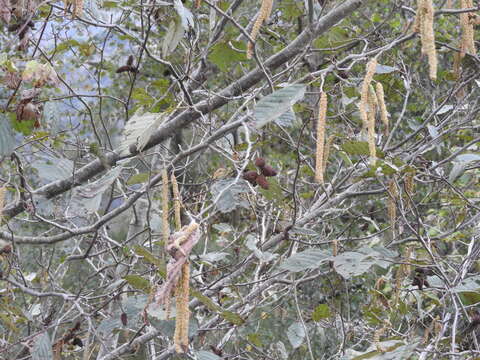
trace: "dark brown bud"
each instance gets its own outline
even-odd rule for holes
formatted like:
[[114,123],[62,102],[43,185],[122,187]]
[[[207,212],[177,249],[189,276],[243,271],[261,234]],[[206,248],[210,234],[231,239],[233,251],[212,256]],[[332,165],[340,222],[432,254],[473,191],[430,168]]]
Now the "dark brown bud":
[[258,175],[256,179],[257,184],[264,189],[269,189],[269,184],[264,175]]
[[10,254],[12,251],[11,245],[9,244],[5,246],[0,250],[0,254]]
[[264,159],[260,157],[255,160],[255,165],[260,168],[263,168],[265,165],[266,164]]
[[127,64],[128,66],[132,66],[133,64],[134,59],[133,55],[131,55],[128,57]]
[[75,345],[81,347],[83,347],[83,343],[81,339],[77,337],[75,337],[72,341],[72,343],[70,344]]
[[127,326],[128,321],[127,316],[127,315],[124,311],[121,315],[121,321],[123,325],[123,326]]
[[255,186],[257,184],[256,180],[258,176],[257,172],[253,171],[247,171],[243,173],[242,177],[253,185]]
[[137,68],[134,67],[129,65],[125,65],[120,67],[116,70],[116,73],[130,72],[134,73],[138,72]]
[[264,176],[268,177],[272,177],[277,175],[277,171],[270,166],[269,165],[265,165],[265,166],[261,168],[261,171]]
[[425,278],[421,276],[415,276],[412,283],[413,286],[418,286],[419,290],[423,290],[423,287],[429,287],[429,284]]

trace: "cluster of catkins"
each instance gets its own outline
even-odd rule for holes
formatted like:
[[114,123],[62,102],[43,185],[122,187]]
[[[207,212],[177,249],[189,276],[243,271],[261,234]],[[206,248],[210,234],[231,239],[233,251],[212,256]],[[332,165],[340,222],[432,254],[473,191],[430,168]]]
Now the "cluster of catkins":
[[243,178],[249,182],[254,186],[258,185],[264,189],[269,189],[269,184],[266,177],[272,177],[277,175],[277,171],[270,166],[266,164],[265,160],[260,157],[255,160],[255,164],[260,170],[260,174],[253,170],[248,170],[243,173]]

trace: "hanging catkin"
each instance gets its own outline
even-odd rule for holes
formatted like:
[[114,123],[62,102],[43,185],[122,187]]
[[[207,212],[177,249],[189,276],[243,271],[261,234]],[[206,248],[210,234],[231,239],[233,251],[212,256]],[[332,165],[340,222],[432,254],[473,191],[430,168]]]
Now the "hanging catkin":
[[367,64],[366,69],[366,73],[362,84],[361,95],[360,106],[359,104],[360,116],[362,121],[363,127],[368,129],[368,113],[367,109],[368,107],[369,87],[375,73],[377,62],[376,58],[372,58]]
[[82,15],[83,9],[83,0],[74,0],[73,3],[72,19],[73,19]]
[[165,248],[167,248],[170,235],[169,220],[169,203],[168,205],[169,197],[169,186],[167,170],[165,167],[162,171],[162,227],[163,239]]
[[[461,57],[464,57],[467,52],[473,55],[476,55],[476,49],[474,39],[474,16],[470,13],[460,13],[460,23],[462,32],[461,35],[461,44],[460,49]],[[473,8],[473,0],[461,0],[461,8],[464,9],[469,8]]]
[[6,190],[5,186],[1,186],[3,187],[0,187],[0,223],[3,217],[2,215],[4,207],[5,192]]
[[392,231],[392,234],[395,234],[396,220],[396,203],[399,194],[395,180],[392,179],[389,183],[388,186],[388,200],[387,207],[388,215]]
[[325,183],[324,182],[324,167],[323,162],[324,158],[325,136],[326,116],[328,103],[326,93],[322,91],[320,96],[318,112],[317,127],[316,150],[316,158],[315,177],[315,181],[321,184]]
[[382,122],[384,127],[384,135],[388,137],[389,131],[389,126],[388,113],[387,111],[385,102],[383,85],[379,82],[377,82],[376,85],[376,93],[381,119]]
[[368,122],[367,129],[370,158],[372,165],[375,164],[376,155],[375,136],[375,128],[376,108],[378,107],[378,103],[375,92],[372,86],[369,86],[368,103],[369,110],[367,116],[368,114]]
[[181,203],[180,196],[177,179],[176,178],[173,172],[172,173],[171,178],[173,197],[175,220],[176,229],[178,232],[181,228]]
[[[253,26],[250,36],[253,41],[255,41],[258,35],[260,28],[263,23],[270,15],[273,5],[273,0],[262,0],[261,7]],[[252,59],[253,54],[254,43],[249,41],[247,47],[247,59]]]
[[432,0],[420,0],[422,7],[416,10],[419,12],[423,12],[421,19],[420,29],[420,33],[422,45],[422,54],[426,54],[428,59],[429,67],[429,75],[431,80],[435,81],[437,77],[437,69],[438,65],[435,44],[435,39],[433,25],[434,15],[434,11],[433,7]]
[[176,353],[183,353],[188,347],[189,340],[188,337],[188,333],[190,313],[188,306],[189,295],[190,267],[189,263],[187,262],[182,265],[182,270],[181,277],[176,290],[176,321],[174,337],[174,342]]

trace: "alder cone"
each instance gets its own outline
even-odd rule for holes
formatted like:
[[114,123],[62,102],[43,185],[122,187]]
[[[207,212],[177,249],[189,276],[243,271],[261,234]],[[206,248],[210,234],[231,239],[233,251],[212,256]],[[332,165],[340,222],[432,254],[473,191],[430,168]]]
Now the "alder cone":
[[127,326],[128,318],[127,319],[127,315],[124,311],[121,315],[121,321],[123,325],[123,326]]
[[268,177],[272,177],[277,175],[277,171],[270,166],[269,165],[265,165],[265,166],[261,168],[261,171],[264,176]]
[[260,168],[263,168],[266,164],[265,160],[262,158],[260,157],[255,160],[255,165]]
[[253,171],[247,171],[243,173],[242,177],[253,185],[255,186],[257,184],[257,180],[256,182],[258,176],[257,172]]
[[264,175],[258,175],[256,179],[257,184],[264,189],[269,189],[269,184],[267,180]]

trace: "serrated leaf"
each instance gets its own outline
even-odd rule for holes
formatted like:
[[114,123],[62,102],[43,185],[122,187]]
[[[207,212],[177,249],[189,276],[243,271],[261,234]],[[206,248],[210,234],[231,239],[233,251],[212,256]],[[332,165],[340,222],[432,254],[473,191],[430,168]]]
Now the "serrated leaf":
[[162,46],[162,52],[163,56],[167,56],[173,52],[176,48],[183,37],[185,32],[184,28],[181,23],[181,20],[177,18],[178,19],[171,20],[163,41]]
[[476,275],[465,279],[463,280],[458,284],[454,287],[453,286],[452,291],[456,293],[463,292],[479,292],[480,290],[480,275]]
[[378,74],[387,74],[395,71],[398,69],[395,67],[393,67],[385,65],[377,64],[376,66],[375,73]]
[[121,166],[117,166],[109,171],[100,179],[89,184],[78,187],[73,190],[69,212],[72,213],[80,213],[86,210],[90,212],[94,212],[98,210],[100,205],[101,199],[103,194],[113,183],[117,179],[121,172],[122,168]]
[[263,345],[262,341],[261,343],[260,335],[257,333],[250,333],[252,334],[248,334],[247,337],[248,341],[250,342],[257,347],[262,347]]
[[452,105],[445,105],[441,107],[436,113],[436,115],[441,115],[450,111],[454,109],[454,106]]
[[58,158],[54,156],[50,155],[44,155],[41,159],[37,160],[32,163],[32,166],[37,169],[39,177],[46,181],[50,182],[67,178],[72,176],[74,165],[72,161],[68,159],[64,158]]
[[[364,141],[345,141],[341,146],[341,147],[347,154],[352,155],[356,155],[369,156],[370,154],[369,149],[368,142]],[[376,149],[377,157],[380,158],[384,158],[384,153],[377,147]]]
[[330,259],[330,255],[324,251],[317,249],[309,249],[302,252],[295,254],[286,260],[280,265],[280,269],[287,270],[294,272],[298,272],[303,271],[309,269],[315,269]]
[[221,360],[221,357],[220,357],[213,353],[208,351],[200,350],[201,351],[196,351],[195,354],[197,360]]
[[275,91],[269,95],[262,98],[255,107],[254,111],[255,121],[254,123],[255,127],[260,128],[279,117],[287,111],[292,111],[291,109],[293,105],[304,97],[306,86],[303,84],[295,84]]
[[226,320],[230,322],[235,325],[242,325],[245,321],[241,316],[233,312],[223,310],[220,306],[216,304],[208,297],[202,294],[198,290],[191,289],[190,292],[192,296],[196,298],[211,311],[217,313]]
[[239,314],[229,311],[222,311],[219,315],[225,319],[226,320],[235,325],[241,325],[245,323],[245,321]]
[[244,42],[236,41],[231,41],[227,42],[220,42],[214,45],[209,55],[208,54],[208,59],[213,63],[223,72],[231,71],[233,65],[237,64],[242,61],[246,61],[245,48]]
[[211,192],[213,196],[215,205],[220,212],[227,213],[233,210],[239,206],[245,207],[245,208],[249,206],[247,201],[243,198],[242,199],[242,194],[250,192],[250,190],[245,180],[238,180],[236,183],[234,178],[228,178],[217,181],[213,184],[211,188]]
[[126,183],[128,185],[133,185],[147,182],[150,176],[150,173],[138,173],[140,174],[136,174],[130,177]]
[[10,122],[4,115],[0,115],[0,156],[5,156],[10,155],[15,147],[15,136],[12,130]]
[[480,155],[476,154],[461,154],[455,158],[455,160],[461,162],[465,162],[480,161]]
[[312,314],[312,319],[317,322],[323,319],[330,317],[331,315],[329,306],[326,304],[319,304],[314,310]]
[[32,360],[49,360],[53,359],[52,345],[47,331],[46,331],[36,337],[32,348],[31,353]]
[[189,29],[194,27],[194,24],[193,15],[188,8],[186,8],[180,0],[174,0],[174,7],[181,20],[181,23],[185,31],[188,31]]
[[132,275],[134,274],[130,275],[126,275],[126,276],[122,278],[129,283],[128,284],[137,289],[143,291],[147,293],[149,293],[151,288],[150,281],[138,275]]
[[287,336],[289,341],[293,348],[298,348],[303,343],[306,333],[305,335],[305,330],[301,322],[298,321],[293,323],[288,327],[287,332]]
[[165,262],[154,255],[142,246],[138,245],[134,245],[133,248],[136,254],[143,257],[145,261],[149,262],[149,263],[161,268],[165,267]]
[[375,264],[375,260],[365,255],[358,252],[345,252],[331,258],[334,264],[335,271],[339,274],[346,279],[348,279],[354,276],[358,276],[363,274],[369,270],[371,266]]
[[126,155],[130,153],[130,146],[135,145],[138,151],[142,151],[148,142],[151,136],[158,128],[163,121],[165,114],[163,113],[147,113],[136,112],[128,121],[123,131],[123,138],[118,151],[120,155]]
[[468,167],[468,163],[464,162],[455,162],[449,174],[448,182],[452,183],[457,179],[464,173],[466,168]]
[[209,263],[213,263],[218,261],[227,260],[227,257],[231,254],[229,254],[225,252],[211,252],[209,253],[203,254],[199,256],[200,261],[208,262]]

